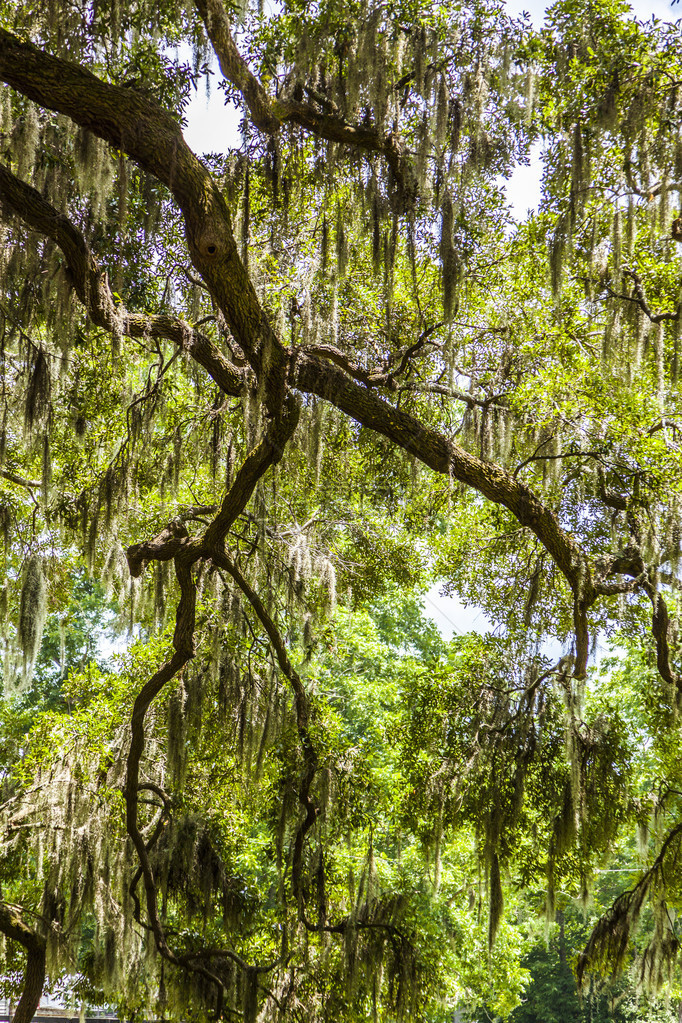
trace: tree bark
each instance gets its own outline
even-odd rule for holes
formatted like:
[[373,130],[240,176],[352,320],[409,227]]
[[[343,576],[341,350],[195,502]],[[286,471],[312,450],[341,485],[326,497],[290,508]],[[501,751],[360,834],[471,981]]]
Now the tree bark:
[[45,981],[46,942],[43,936],[26,925],[16,907],[0,904],[0,931],[11,940],[20,944],[25,948],[27,956],[22,993],[13,1017],[13,1023],[30,1023],[39,1005]]

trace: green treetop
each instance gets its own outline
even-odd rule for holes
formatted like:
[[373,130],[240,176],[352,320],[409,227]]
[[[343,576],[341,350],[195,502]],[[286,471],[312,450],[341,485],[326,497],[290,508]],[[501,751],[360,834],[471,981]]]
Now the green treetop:
[[[453,1011],[456,975],[505,1014],[512,1006],[481,987],[485,955],[509,973],[503,907],[513,902],[513,884],[547,883],[549,912],[559,880],[579,896],[619,830],[645,813],[635,801],[632,732],[623,713],[590,705],[590,656],[600,637],[623,628],[647,667],[633,683],[632,705],[656,702],[658,726],[675,748],[680,694],[678,599],[680,469],[678,193],[682,184],[680,26],[632,20],[625,4],[559,0],[539,33],[494,2],[284,2],[274,10],[207,0],[97,0],[91,3],[0,1],[0,198],[3,240],[0,280],[0,524],[2,528],[4,661],[1,927],[10,969],[26,954],[17,1023],[31,1020],[44,982],[72,976],[129,1012],[281,1018],[437,1018]],[[675,957],[679,824],[667,819],[640,874],[588,943],[583,970],[621,965],[645,898],[656,917],[644,977],[656,986]],[[104,585],[136,645],[120,669],[108,670],[64,641],[57,680],[45,667],[56,625],[69,626],[77,559]],[[490,615],[500,636],[446,654],[409,602],[434,577]],[[239,138],[212,138],[212,152],[196,155],[183,139],[187,102],[217,61],[224,98],[242,116]],[[538,140],[544,151],[543,199],[538,214],[514,226],[503,185]],[[346,650],[349,611],[370,615],[382,637],[371,679]]]

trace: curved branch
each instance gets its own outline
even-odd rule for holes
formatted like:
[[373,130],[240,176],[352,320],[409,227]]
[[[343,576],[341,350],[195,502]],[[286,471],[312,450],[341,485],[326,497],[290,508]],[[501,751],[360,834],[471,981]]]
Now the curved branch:
[[339,117],[321,113],[309,104],[290,99],[277,102],[275,108],[283,121],[297,124],[318,137],[372,153],[377,153],[385,158],[395,181],[401,190],[411,190],[414,186],[413,176],[398,137],[392,132],[383,132],[377,127],[352,124]]
[[0,79],[43,107],[62,113],[125,153],[167,185],[183,213],[187,243],[192,262],[220,308],[235,339],[261,381],[266,405],[273,414],[280,410],[286,389],[286,353],[260,304],[252,282],[238,253],[226,199],[208,171],[186,144],[179,124],[167,110],[148,98],[132,90],[104,82],[82,67],[51,55],[0,27]]
[[225,497],[217,514],[205,532],[202,540],[204,550],[210,550],[221,543],[232,525],[244,509],[258,481],[268,468],[281,460],[286,444],[296,429],[300,412],[299,402],[293,394],[289,393],[285,399],[281,415],[277,416],[272,420],[259,444],[250,452]]
[[584,950],[577,959],[576,972],[579,988],[583,984],[586,972],[600,965],[605,960],[609,960],[616,972],[622,966],[632,927],[636,925],[645,900],[657,875],[662,875],[665,859],[672,843],[682,835],[682,824],[677,824],[666,837],[656,858],[634,886],[617,897],[607,912],[603,915],[594,928]]
[[[630,297],[630,300],[636,303],[651,322],[657,324],[667,320],[672,321],[678,321],[680,314],[680,307],[678,306],[674,313],[653,313],[649,305],[641,278],[634,270],[625,270],[623,275],[628,276],[632,279],[634,295]],[[619,296],[621,297],[628,298],[628,296]]]
[[652,607],[652,634],[656,643],[657,667],[659,674],[670,686],[674,687],[679,698],[682,694],[682,679],[678,673],[674,671],[670,663],[669,630],[669,616],[666,601],[655,584],[650,581],[644,583],[644,587],[649,597]]
[[241,92],[249,110],[253,123],[261,130],[270,134],[277,132],[281,126],[281,118],[274,112],[273,105],[262,84],[250,70],[239,52],[232,36],[230,24],[222,0],[196,0],[196,7],[203,21],[217,57],[222,75]]
[[10,939],[22,945],[27,953],[27,961],[24,976],[23,990],[12,1023],[31,1023],[39,1004],[45,980],[46,950],[46,941],[44,937],[27,926],[21,917],[19,909],[0,902],[0,932]]
[[[411,345],[389,357],[381,368],[367,369],[356,363],[352,363],[344,353],[334,346],[323,344],[308,345],[303,350],[305,354],[324,357],[348,373],[352,378],[369,387],[382,387],[392,391],[399,390],[396,378],[408,368],[411,359],[425,344],[435,344],[428,340],[431,334],[443,325],[438,323],[423,332]],[[463,400],[468,401],[473,405],[481,405],[485,408],[488,403],[477,400],[471,397],[464,397]],[[443,389],[441,393],[457,396],[461,393],[454,389]],[[400,389],[407,390],[417,390],[416,386],[407,383]]]
[[607,284],[603,286],[611,297],[632,303],[638,306],[651,323],[658,324],[666,321],[677,322],[682,308],[678,303],[675,312],[664,312],[656,313],[651,310],[640,276],[634,270],[624,270],[623,275],[631,278],[633,285],[633,294],[629,295],[616,291]]
[[[529,487],[496,464],[482,461],[408,413],[391,405],[377,394],[361,387],[345,374],[321,359],[305,354],[299,357],[292,380],[295,385],[328,401],[366,427],[381,434],[415,456],[436,472],[450,476],[477,490],[489,499],[508,508],[522,525],[529,528],[553,557],[572,589],[583,583],[586,587],[586,596],[592,598],[590,565],[587,556],[569,534],[563,530],[554,514]],[[589,577],[581,582],[581,574],[586,571]]]
[[[130,724],[131,738],[127,761],[124,793],[126,808],[126,828],[136,852],[139,864],[130,893],[139,919],[139,901],[135,891],[140,875],[143,881],[148,918],[158,951],[169,962],[177,966],[190,966],[218,985],[221,980],[203,965],[192,965],[178,957],[170,947],[158,910],[156,883],[150,859],[150,844],[145,840],[138,823],[138,792],[150,784],[139,782],[140,766],[145,746],[145,718],[151,703],[173,677],[177,675],[194,656],[196,587],[191,571],[196,562],[213,554],[213,545],[221,544],[230,527],[245,508],[258,482],[269,468],[281,459],[286,442],[294,432],[298,420],[299,406],[295,397],[289,394],[281,415],[272,421],[260,442],[244,461],[213,520],[201,538],[190,537],[182,519],[176,520],[150,541],[133,545],[126,551],[132,576],[140,576],[147,560],[174,560],[181,595],[176,611],[176,623],[172,642],[174,651],[171,657],[142,687],[135,700]],[[234,952],[226,950],[223,955],[236,961]]]
[[433,394],[463,402],[471,409],[476,408],[487,410],[491,405],[502,404],[502,400],[505,396],[504,392],[484,398],[477,398],[470,393],[453,386],[445,385],[435,382],[427,382],[421,383],[414,381],[407,381],[399,386],[399,392],[409,392],[421,394]]
[[[348,122],[335,111],[322,113],[312,105],[293,98],[272,100],[257,77],[252,73],[238,50],[233,38],[229,21],[222,0],[195,0],[197,8],[203,20],[223,74],[242,94],[255,125],[266,134],[276,134],[285,122],[297,124],[318,137],[384,156],[397,183],[402,189],[413,180],[398,139],[392,132],[384,133],[374,126],[356,125]],[[330,106],[319,97],[320,105]],[[311,90],[306,90],[311,96],[316,94]]]
[[[652,607],[652,622],[651,631],[656,645],[657,667],[660,676],[677,691],[678,697],[682,697],[682,676],[672,668],[670,660],[669,631],[669,616],[666,602],[658,587],[658,576],[647,569],[638,546],[633,544],[611,559],[605,559],[597,565],[598,572],[595,587],[595,593],[607,595],[623,592],[630,592],[641,587],[647,595]],[[613,575],[627,576],[632,582],[628,584],[624,582],[609,583],[604,580]]]
[[6,165],[0,164],[0,201],[27,225],[53,240],[64,254],[71,283],[92,322],[114,334],[140,338],[162,338],[174,342],[202,366],[225,393],[238,396],[245,392],[247,383],[244,371],[231,364],[210,339],[179,318],[166,315],[131,313],[116,303],[106,275],[101,270],[85,239],[72,222],[44,199],[38,191],[15,176]]
[[290,683],[294,696],[298,733],[304,757],[304,769],[301,779],[298,796],[301,805],[305,811],[305,816],[297,831],[292,860],[292,883],[294,895],[299,900],[299,910],[303,912],[301,877],[303,849],[306,835],[317,819],[318,810],[309,793],[318,767],[317,751],[310,735],[310,707],[308,697],[300,677],[291,664],[284,641],[276,625],[257,594],[243,576],[236,565],[227,555],[224,549],[216,549],[211,556],[214,564],[228,572],[248,599],[263,627],[274,649],[280,669]]
[[[343,352],[333,346],[324,344],[314,344],[307,346],[304,350],[305,355],[321,356],[339,367],[353,379],[369,387],[386,386],[389,381],[389,374],[383,369],[367,369],[359,364],[351,362]],[[395,383],[391,389],[397,389]]]

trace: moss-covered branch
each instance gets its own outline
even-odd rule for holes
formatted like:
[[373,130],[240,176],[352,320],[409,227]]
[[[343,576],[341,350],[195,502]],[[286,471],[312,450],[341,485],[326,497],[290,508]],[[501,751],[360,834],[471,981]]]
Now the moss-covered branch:
[[0,902],[0,932],[13,941],[21,945],[26,951],[27,956],[22,993],[13,1018],[14,1023],[31,1023],[39,1004],[45,980],[46,952],[46,941],[44,936],[26,924],[18,908]]
[[184,350],[204,368],[225,393],[237,396],[245,393],[247,380],[243,370],[231,364],[209,338],[179,317],[129,312],[124,306],[116,302],[108,280],[82,234],[66,216],[60,213],[31,186],[20,180],[6,165],[0,164],[0,202],[28,227],[53,240],[63,252],[69,279],[89,318],[96,325],[115,335],[136,338],[156,338],[169,340]]
[[[172,655],[145,684],[136,697],[130,723],[131,738],[127,761],[125,786],[126,828],[137,854],[144,891],[148,919],[159,953],[171,964],[198,972],[221,988],[220,978],[207,967],[200,957],[179,957],[170,947],[159,911],[157,883],[152,866],[149,847],[140,829],[138,818],[141,762],[145,752],[145,717],[152,703],[170,681],[180,673],[195,654],[194,639],[196,620],[196,586],[193,576],[193,566],[199,561],[213,556],[221,546],[230,528],[246,507],[258,482],[270,468],[282,458],[286,442],[294,432],[298,419],[298,402],[290,395],[281,416],[272,421],[258,445],[248,455],[227,492],[214,518],[202,537],[192,539],[183,523],[173,523],[149,542],[132,545],[127,552],[131,575],[140,576],[146,562],[152,560],[173,560],[181,596],[176,609]],[[219,953],[221,957],[244,963],[231,949]]]
[[373,154],[383,155],[390,167],[395,182],[403,189],[414,181],[398,138],[391,132],[383,132],[372,126],[349,123],[335,111],[321,110],[299,98],[271,99],[260,81],[251,71],[241,55],[233,39],[229,21],[222,0],[196,0],[196,5],[203,19],[224,76],[242,93],[254,124],[268,134],[275,134],[286,123],[296,124],[316,137],[335,142]]

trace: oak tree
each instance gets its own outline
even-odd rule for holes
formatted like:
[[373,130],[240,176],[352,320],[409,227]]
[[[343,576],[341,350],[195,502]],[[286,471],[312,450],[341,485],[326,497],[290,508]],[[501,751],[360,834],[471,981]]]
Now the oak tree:
[[[656,704],[659,726],[675,745],[682,680],[678,648],[680,295],[676,198],[682,175],[680,26],[634,21],[623,4],[557,0],[539,33],[495,3],[346,0],[235,7],[218,0],[5,0],[0,6],[2,275],[0,478],[4,556],[4,692],[8,708],[27,700],[48,614],[64,619],[77,558],[109,588],[136,644],[116,671],[74,672],[61,689],[64,704],[6,742],[1,933],[27,956],[17,1023],[32,1019],[44,982],[75,973],[128,1011],[313,1018],[433,1018],[452,1009],[442,937],[477,958],[447,910],[461,894],[453,878],[478,868],[491,956],[495,956],[508,871],[546,880],[548,913],[559,875],[581,892],[620,825],[649,812],[632,796],[627,728],[614,709],[584,710],[584,688],[598,639],[621,627],[645,652],[638,699]],[[587,946],[584,968],[622,963],[645,899],[655,905],[656,927],[643,959],[645,977],[658,984],[676,953],[673,868],[682,839],[672,784],[659,790],[660,832],[636,884],[621,895]],[[502,631],[499,640],[429,650],[409,626],[409,596],[433,577],[483,608]],[[242,118],[239,139],[214,138],[212,152],[196,155],[182,136],[188,99],[211,76]],[[342,614],[370,609],[382,624],[390,653],[374,708],[361,700],[367,680],[344,644]],[[503,185],[539,139],[545,156],[540,211],[514,226]],[[402,607],[407,621],[386,620],[385,605]]]

